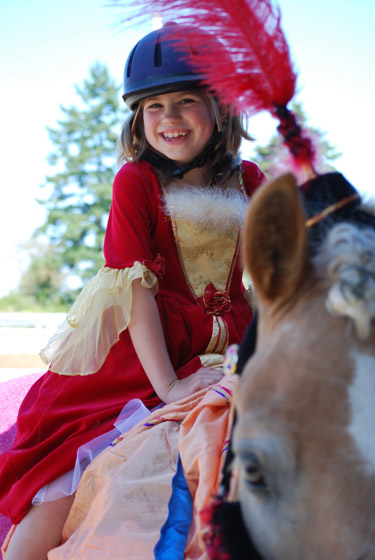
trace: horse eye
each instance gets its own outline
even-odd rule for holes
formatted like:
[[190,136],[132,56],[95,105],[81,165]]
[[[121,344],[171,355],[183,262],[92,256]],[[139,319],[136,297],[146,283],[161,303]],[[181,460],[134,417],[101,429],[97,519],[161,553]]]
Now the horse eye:
[[263,491],[267,490],[268,486],[260,463],[255,454],[248,454],[244,457],[242,457],[243,462],[245,471],[246,483],[254,489]]

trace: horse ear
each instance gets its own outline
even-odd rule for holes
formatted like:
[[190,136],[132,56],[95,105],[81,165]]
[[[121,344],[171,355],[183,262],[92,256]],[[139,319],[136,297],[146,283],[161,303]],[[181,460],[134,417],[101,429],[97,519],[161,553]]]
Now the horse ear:
[[278,300],[287,300],[298,289],[309,269],[308,247],[304,213],[299,199],[295,177],[291,174],[286,174],[263,186],[253,195],[245,222],[242,244],[245,265],[254,283],[255,291],[258,297],[268,303]]

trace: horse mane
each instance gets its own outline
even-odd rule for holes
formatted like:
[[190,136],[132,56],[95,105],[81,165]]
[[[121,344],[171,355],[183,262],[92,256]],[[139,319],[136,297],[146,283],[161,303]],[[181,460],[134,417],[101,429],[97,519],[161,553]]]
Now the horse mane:
[[351,318],[358,337],[363,340],[369,338],[371,327],[371,323],[375,316],[375,231],[370,228],[362,228],[349,223],[340,223],[333,227],[329,232],[318,254],[314,260],[319,276],[327,278],[330,285],[326,301],[327,311],[334,316]]

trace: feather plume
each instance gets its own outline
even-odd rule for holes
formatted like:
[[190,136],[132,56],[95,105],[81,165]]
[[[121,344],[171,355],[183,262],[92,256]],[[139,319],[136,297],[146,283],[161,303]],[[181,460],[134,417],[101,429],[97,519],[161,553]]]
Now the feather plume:
[[297,76],[294,70],[287,41],[282,29],[280,11],[270,0],[139,0],[130,3],[119,0],[112,0],[113,5],[134,10],[124,21],[134,23],[136,19],[145,21],[145,14],[158,14],[166,21],[170,20],[200,28],[212,34],[224,47],[223,53],[202,43],[202,35],[199,30],[189,33],[189,41],[197,55],[187,54],[199,73],[207,76],[207,84],[216,93],[220,100],[238,114],[244,112],[249,115],[265,110],[281,121],[278,129],[297,164],[303,166],[311,167],[314,159],[314,149],[309,138],[304,136],[301,129],[296,122],[294,114],[287,109],[287,105],[294,96]]
[[170,20],[199,27],[213,34],[224,46],[230,56],[222,57],[217,55],[217,51],[210,49],[202,49],[202,37],[200,33],[189,33],[189,40],[199,53],[192,61],[199,71],[205,73],[211,86],[229,106],[233,106],[239,112],[255,113],[261,110],[273,111],[276,105],[286,106],[293,96],[295,89],[296,77],[291,64],[288,45],[280,25],[280,12],[267,0],[139,0],[135,3],[112,0],[115,6],[133,7],[133,15],[125,19],[134,22],[134,18],[143,18],[145,13],[156,13],[161,15],[164,21]]

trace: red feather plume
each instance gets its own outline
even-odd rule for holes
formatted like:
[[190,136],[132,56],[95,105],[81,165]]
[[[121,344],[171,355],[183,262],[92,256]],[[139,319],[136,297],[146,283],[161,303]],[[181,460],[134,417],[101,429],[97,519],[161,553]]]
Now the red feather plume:
[[218,54],[217,50],[202,47],[202,36],[199,30],[189,33],[189,41],[198,55],[190,60],[196,67],[198,72],[207,76],[207,83],[216,93],[222,102],[229,105],[237,113],[253,114],[265,110],[280,120],[279,131],[298,165],[312,167],[314,152],[310,139],[303,136],[301,129],[296,122],[294,114],[287,109],[287,105],[294,96],[296,84],[296,75],[291,60],[289,48],[280,23],[280,11],[272,4],[271,0],[139,0],[125,3],[120,0],[112,0],[113,5],[126,8],[129,14],[129,8],[134,7],[134,13],[123,20],[134,23],[134,19],[145,20],[145,14],[156,14],[162,16],[164,21],[170,20],[200,28],[210,33],[223,44],[227,54]]

